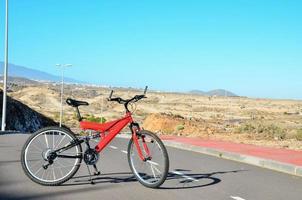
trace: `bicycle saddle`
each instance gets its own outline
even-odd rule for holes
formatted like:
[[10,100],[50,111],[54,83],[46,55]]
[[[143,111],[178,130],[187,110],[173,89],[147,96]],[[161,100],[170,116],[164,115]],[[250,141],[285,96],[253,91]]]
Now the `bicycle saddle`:
[[66,101],[66,102],[69,106],[76,107],[84,105],[84,106],[88,106],[90,104],[88,102],[75,100],[75,99],[68,98]]

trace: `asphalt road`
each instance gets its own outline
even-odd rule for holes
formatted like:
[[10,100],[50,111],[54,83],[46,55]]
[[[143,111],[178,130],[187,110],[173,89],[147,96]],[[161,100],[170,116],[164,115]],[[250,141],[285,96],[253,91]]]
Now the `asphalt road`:
[[151,200],[160,199],[171,200],[184,199],[189,200],[193,199],[214,200],[302,200],[302,178],[292,176],[244,164],[217,158],[197,153],[172,148],[168,148],[170,159],[170,172],[167,180],[160,189],[148,189],[139,184],[133,177],[130,171],[127,160],[126,152],[128,140],[119,138],[115,139],[106,150],[102,153],[98,166],[102,171],[102,175],[94,178],[95,185],[90,184],[86,166],[82,165],[79,171],[73,179],[61,186],[55,187],[40,186],[30,181],[23,172],[20,161],[20,155],[22,147],[29,135],[22,135],[15,134],[11,135],[0,135],[0,199],[100,199],[104,200],[127,199],[131,200],[142,199]]

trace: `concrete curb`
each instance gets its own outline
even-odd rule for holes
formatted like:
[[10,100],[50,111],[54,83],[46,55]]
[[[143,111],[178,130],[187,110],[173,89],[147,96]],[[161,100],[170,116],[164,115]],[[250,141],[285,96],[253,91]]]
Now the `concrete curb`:
[[[302,166],[298,166],[273,160],[257,157],[241,154],[210,148],[197,146],[183,143],[165,140],[163,140],[164,144],[170,147],[172,147],[184,150],[200,153],[225,159],[244,163],[264,168],[297,176],[301,176],[302,178]],[[117,136],[120,138],[127,138],[127,139],[131,138],[131,135],[127,134],[121,134]]]
[[267,159],[241,154],[231,152],[227,152],[222,150],[215,149],[203,147],[187,144],[176,142],[168,141],[164,141],[164,144],[170,147],[191,151],[221,158],[230,160],[244,163],[256,166],[273,170],[293,175],[300,176],[302,177],[302,166],[298,166]]
[[16,131],[0,131],[0,135],[14,134],[22,134],[22,132]]

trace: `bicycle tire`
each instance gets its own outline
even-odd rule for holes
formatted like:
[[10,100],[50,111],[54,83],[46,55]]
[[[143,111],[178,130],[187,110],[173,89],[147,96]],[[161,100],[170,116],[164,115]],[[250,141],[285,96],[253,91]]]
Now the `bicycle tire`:
[[[151,188],[157,188],[161,186],[165,181],[167,177],[169,168],[169,159],[167,151],[164,145],[158,136],[157,136],[153,133],[149,131],[144,130],[137,133],[137,134],[140,139],[143,135],[145,137],[147,136],[155,140],[156,143],[161,151],[162,160],[161,164],[164,164],[161,168],[159,164],[154,162],[154,159],[160,159],[158,158],[152,157],[152,161],[143,161],[137,156],[139,155],[134,156],[135,152],[134,149],[136,149],[135,145],[134,144],[133,139],[130,140],[128,146],[128,162],[131,170],[135,177],[140,183],[146,187]],[[143,172],[138,172],[138,168],[134,163],[132,156],[137,158],[138,162],[140,161],[140,165],[150,166],[151,171],[152,171],[151,175],[151,179],[153,174],[155,181],[151,182],[150,182],[144,179],[144,175],[148,179],[150,176],[145,174],[147,173],[146,172],[142,173]],[[154,172],[157,171],[157,170],[161,172],[160,176],[160,178],[156,179],[155,176]],[[151,152],[151,156],[156,156],[154,155],[156,154],[152,155],[152,152]],[[162,171],[158,169],[160,167]],[[151,142],[149,143],[155,143],[153,142],[155,141]]]
[[[60,185],[64,183],[74,176],[77,171],[78,171],[82,161],[82,157],[76,158],[74,165],[67,175],[64,176],[60,179],[54,181],[48,180],[43,180],[41,178],[37,178],[29,168],[28,160],[26,160],[30,145],[35,139],[39,137],[39,135],[45,134],[45,138],[47,134],[48,133],[53,132],[53,138],[54,136],[55,131],[56,132],[62,135],[64,134],[67,139],[69,138],[70,140],[71,141],[76,139],[76,136],[69,130],[64,128],[58,127],[52,126],[54,127],[47,127],[39,130],[31,135],[23,146],[21,154],[21,162],[23,170],[28,177],[33,181],[41,185],[48,186],[56,186]],[[72,147],[77,149],[77,155],[82,155],[82,148],[80,144],[79,144],[74,147]],[[41,157],[43,158],[42,154],[44,153],[42,151],[41,153]],[[53,147],[55,143],[53,139]],[[62,175],[63,174],[63,170],[61,170]],[[40,165],[34,164],[38,166]],[[34,153],[37,154],[38,156],[38,153]],[[55,173],[54,170],[53,173]],[[54,163],[56,162],[55,160]]]

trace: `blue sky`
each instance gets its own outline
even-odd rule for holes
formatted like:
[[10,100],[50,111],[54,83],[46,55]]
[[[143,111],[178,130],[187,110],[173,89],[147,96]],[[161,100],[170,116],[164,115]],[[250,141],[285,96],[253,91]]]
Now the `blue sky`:
[[[43,0],[10,0],[10,44],[9,59],[11,63],[21,65],[55,74],[60,74],[55,63],[72,63],[74,66],[66,71],[67,76],[77,79],[105,85],[132,87],[143,87],[148,84],[152,89],[172,91],[187,91],[195,89],[206,90],[224,88],[241,95],[253,97],[284,98],[302,99],[302,1],[298,0],[287,1],[283,0],[215,0],[211,1],[193,0],[182,1],[158,0],[149,1],[143,0]],[[4,37],[4,0],[0,0],[0,39]],[[1,39],[0,48],[0,60],[3,60],[3,50],[4,44]]]

